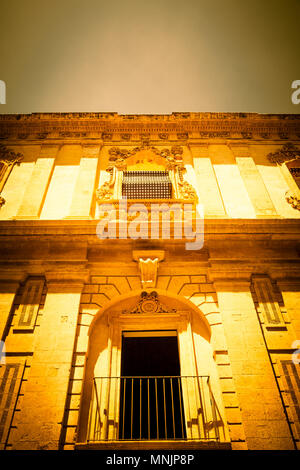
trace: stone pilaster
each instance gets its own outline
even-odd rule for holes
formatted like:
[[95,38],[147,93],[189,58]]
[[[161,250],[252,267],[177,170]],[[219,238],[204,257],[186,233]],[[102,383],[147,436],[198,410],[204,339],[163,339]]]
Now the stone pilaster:
[[224,216],[225,212],[220,191],[211,161],[208,154],[208,144],[198,144],[196,145],[190,145],[190,149],[193,156],[193,162],[196,175],[197,185],[197,190],[199,194],[199,202],[203,204],[205,216]]
[[276,211],[260,174],[252,157],[251,157],[249,149],[247,145],[230,143],[230,147],[235,157],[236,161],[238,167],[254,209],[257,217],[261,217],[276,216],[277,212]]
[[85,218],[90,216],[91,206],[93,196],[95,189],[95,184],[97,172],[97,168],[99,157],[100,144],[96,145],[95,144],[87,145],[89,144],[83,146],[83,155],[80,161],[79,172],[74,190],[73,197],[69,214],[66,218],[76,219],[79,218]]
[[45,195],[52,173],[55,161],[55,158],[60,146],[56,145],[47,144],[42,146],[40,155],[36,161],[31,177],[28,183],[20,206],[16,218],[21,219],[34,219],[39,217]]
[[275,377],[253,302],[250,289],[250,282],[234,280],[230,281],[225,281],[216,281],[215,285],[224,327],[235,385],[241,409],[242,421],[247,443],[249,450],[272,449],[295,449],[284,411]]
[[12,430],[11,440],[13,449],[58,449],[70,375],[80,299],[83,285],[87,278],[87,272],[70,274],[47,273],[48,289],[44,309],[39,328],[36,334],[34,345],[34,352],[24,398],[21,404],[21,409],[14,424],[16,428]]

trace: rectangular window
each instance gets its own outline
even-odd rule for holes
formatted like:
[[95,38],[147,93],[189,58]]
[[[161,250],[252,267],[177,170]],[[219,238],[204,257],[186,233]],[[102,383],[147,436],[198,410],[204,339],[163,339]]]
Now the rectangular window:
[[172,195],[172,184],[169,175],[167,171],[124,171],[122,185],[122,197],[125,197],[129,199],[171,199]]

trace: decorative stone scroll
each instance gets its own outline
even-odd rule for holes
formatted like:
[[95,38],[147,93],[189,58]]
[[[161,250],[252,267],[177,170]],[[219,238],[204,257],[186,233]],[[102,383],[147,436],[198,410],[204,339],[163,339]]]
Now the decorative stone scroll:
[[[4,145],[0,143],[0,194],[8,177],[14,165],[15,164],[19,164],[23,158],[22,153],[16,153],[9,149]],[[5,199],[0,195],[0,209],[5,203]]]
[[300,154],[300,150],[292,143],[285,143],[281,149],[275,152],[271,153],[268,154],[267,157],[271,163],[276,163],[280,164],[288,162],[297,158],[299,158]]
[[290,190],[285,193],[285,195],[286,201],[295,209],[300,210],[300,198],[291,191]]
[[157,292],[153,291],[149,293],[142,291],[140,299],[138,303],[131,311],[125,310],[124,309],[123,314],[149,314],[170,313],[176,313],[176,309],[170,309],[162,304],[159,300]]
[[5,145],[1,144],[0,145],[0,163],[4,163],[8,166],[20,163],[23,158],[22,154],[20,153],[16,153],[8,149]]
[[[286,143],[281,149],[275,152],[267,154],[267,157],[270,162],[279,164],[280,165],[290,162],[300,157],[300,150],[292,143]],[[296,188],[295,192],[290,190],[285,193],[285,198],[288,203],[296,210],[300,210],[300,193]],[[289,168],[290,174],[291,172]]]
[[112,147],[109,151],[109,160],[118,170],[122,170],[126,169],[126,160],[134,155],[139,152],[145,150],[151,150],[154,154],[159,156],[165,159],[167,164],[166,166],[166,170],[170,170],[183,166],[182,158],[183,150],[181,146],[173,146],[170,150],[166,148],[160,150],[155,147],[150,145],[149,141],[145,140],[140,147],[136,147],[132,149],[121,149],[118,147]]

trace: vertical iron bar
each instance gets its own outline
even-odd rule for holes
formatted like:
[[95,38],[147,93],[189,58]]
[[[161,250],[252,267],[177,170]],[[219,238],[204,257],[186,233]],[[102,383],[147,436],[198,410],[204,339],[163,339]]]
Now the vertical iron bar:
[[123,407],[122,424],[122,439],[124,439],[124,435],[125,421],[125,403],[126,387],[126,377],[124,377],[124,384],[123,401]]
[[149,387],[149,376],[147,379],[147,383],[148,399],[148,441],[150,438],[150,404]]
[[133,384],[134,380],[132,376],[131,381],[131,440],[132,440],[133,424]]
[[219,442],[220,438],[219,429],[217,423],[217,419],[216,406],[213,394],[212,393],[209,381],[209,376],[207,379],[207,383],[208,383],[210,399],[213,413],[213,417],[215,433],[216,438]]
[[165,433],[165,437],[167,440],[167,428],[166,411],[166,405],[165,388],[165,377],[163,377],[163,388],[164,404],[164,417]]
[[172,413],[173,429],[173,434],[174,440],[176,436],[175,423],[174,408],[174,404],[173,389],[173,377],[170,378],[171,392],[171,397],[172,409]]
[[156,404],[156,419],[157,435],[157,439],[159,439],[159,431],[158,414],[158,406],[157,389],[157,377],[155,377],[155,388]]
[[92,388],[91,399],[89,411],[89,415],[87,431],[87,442],[91,441],[90,440],[91,429],[92,417],[93,410],[94,398],[94,380],[93,378]]
[[182,439],[184,436],[183,419],[182,405],[181,390],[181,380],[179,376],[178,379],[179,394],[180,406],[180,411],[181,425],[182,435]]
[[196,404],[197,419],[198,433],[198,438],[202,437],[201,436],[201,429],[199,417],[199,409],[200,411],[202,407],[203,409],[202,396],[202,378],[198,376],[195,376],[194,379],[194,385]]
[[97,440],[95,439],[95,435],[97,432],[97,423],[100,419],[99,401],[98,397],[97,388],[96,380],[94,377],[94,387],[96,402],[95,422],[94,436],[94,440]]
[[142,427],[142,380],[140,377],[140,439],[141,441]]

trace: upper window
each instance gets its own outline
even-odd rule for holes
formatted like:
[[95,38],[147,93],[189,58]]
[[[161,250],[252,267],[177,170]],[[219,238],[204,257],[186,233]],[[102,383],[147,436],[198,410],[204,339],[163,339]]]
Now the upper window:
[[135,199],[172,199],[172,185],[168,171],[124,171],[122,183],[122,198]]

